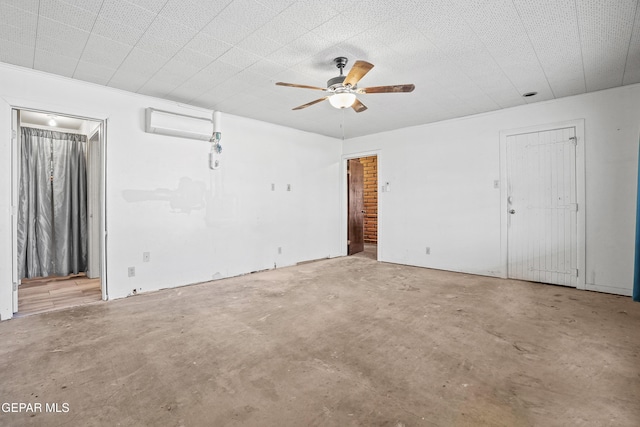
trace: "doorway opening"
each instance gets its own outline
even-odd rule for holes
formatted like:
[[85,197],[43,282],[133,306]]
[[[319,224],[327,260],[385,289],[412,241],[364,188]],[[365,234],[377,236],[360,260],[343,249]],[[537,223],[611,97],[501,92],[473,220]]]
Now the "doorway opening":
[[13,313],[17,317],[100,301],[107,298],[104,276],[105,258],[104,243],[104,157],[105,123],[100,120],[71,116],[59,113],[13,108],[12,113],[12,204],[15,208],[12,224],[13,248]]
[[377,155],[347,159],[347,254],[360,256],[377,260],[378,244],[378,159]]

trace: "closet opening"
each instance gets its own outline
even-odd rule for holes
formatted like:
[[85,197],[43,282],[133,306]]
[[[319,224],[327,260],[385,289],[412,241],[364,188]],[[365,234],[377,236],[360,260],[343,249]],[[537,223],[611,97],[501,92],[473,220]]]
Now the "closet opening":
[[12,149],[13,247],[13,312],[17,317],[100,301],[107,299],[105,278],[104,159],[105,123],[100,120],[71,116],[59,113],[17,109],[12,109],[13,145]]

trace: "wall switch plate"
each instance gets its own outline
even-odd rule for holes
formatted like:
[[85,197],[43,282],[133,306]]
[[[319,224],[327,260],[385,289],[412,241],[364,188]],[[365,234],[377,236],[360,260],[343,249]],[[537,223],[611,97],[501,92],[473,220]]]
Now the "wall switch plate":
[[287,184],[287,191],[291,191],[291,184]]
[[143,252],[143,262],[150,262],[150,252]]
[[278,247],[278,254],[282,254],[282,247]]
[[425,251],[427,255],[430,255],[430,247],[426,247],[426,251]]
[[500,181],[498,180],[494,180],[493,187],[495,189],[501,188],[500,187]]
[[273,182],[271,185],[271,191],[275,191],[275,185]]
[[129,267],[128,270],[128,277],[134,277],[135,275],[135,267]]

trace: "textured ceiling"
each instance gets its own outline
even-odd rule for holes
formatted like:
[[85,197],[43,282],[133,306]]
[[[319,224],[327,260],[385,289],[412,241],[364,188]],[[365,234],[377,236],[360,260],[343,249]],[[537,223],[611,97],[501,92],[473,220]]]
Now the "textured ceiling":
[[[0,61],[148,95],[159,97],[341,138],[346,138],[640,82],[640,14],[637,0],[434,0],[426,1],[362,0],[0,0]],[[322,92],[275,86],[276,80],[325,87],[326,80],[339,74],[330,61],[336,56],[348,56],[351,64],[358,58],[376,65],[360,82],[361,87],[410,83],[417,85],[413,93],[358,95],[369,108],[362,113],[333,109],[327,101],[297,112],[290,109],[323,96]],[[538,91],[535,97],[522,98],[523,92]]]

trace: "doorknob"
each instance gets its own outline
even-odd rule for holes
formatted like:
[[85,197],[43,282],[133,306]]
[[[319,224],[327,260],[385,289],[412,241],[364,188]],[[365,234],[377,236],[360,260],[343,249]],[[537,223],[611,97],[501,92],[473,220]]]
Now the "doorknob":
[[510,214],[515,214],[516,210],[515,212],[515,209],[512,209],[510,210],[509,211]]

